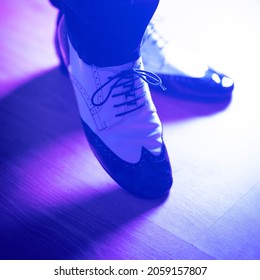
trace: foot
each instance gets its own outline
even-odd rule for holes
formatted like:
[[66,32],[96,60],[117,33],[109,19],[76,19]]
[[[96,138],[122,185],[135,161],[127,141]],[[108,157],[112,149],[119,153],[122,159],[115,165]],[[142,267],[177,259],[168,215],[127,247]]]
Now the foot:
[[216,71],[208,66],[200,59],[194,55],[176,47],[166,41],[157,31],[154,23],[150,22],[145,34],[142,48],[141,50],[145,68],[147,70],[158,74],[162,78],[163,82],[172,94],[182,97],[200,97],[210,99],[224,99],[230,97],[234,88],[234,83],[229,77]]
[[99,162],[111,177],[123,188],[137,196],[151,198],[161,196],[169,192],[172,182],[171,167],[162,134],[162,126],[151,98],[148,84],[162,86],[160,78],[155,74],[144,71],[141,57],[137,60],[120,66],[104,67],[98,67],[86,64],[78,55],[65,33],[64,20],[61,19],[58,30],[58,34],[63,60],[70,75],[76,96],[83,127],[90,146]]

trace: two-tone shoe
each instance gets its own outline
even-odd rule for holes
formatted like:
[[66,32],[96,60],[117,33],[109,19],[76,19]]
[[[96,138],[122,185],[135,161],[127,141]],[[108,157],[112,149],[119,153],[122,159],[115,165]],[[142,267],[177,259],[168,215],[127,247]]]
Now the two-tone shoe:
[[58,32],[61,52],[73,85],[84,130],[90,146],[97,159],[110,176],[122,187],[126,190],[137,196],[150,198],[162,196],[169,192],[172,185],[172,177],[171,166],[163,138],[162,126],[150,94],[149,84],[163,87],[160,78],[156,75],[144,70],[141,58],[123,65],[107,67],[100,67],[86,64],[78,55],[64,31],[64,19],[61,19]]
[[234,83],[230,77],[217,71],[210,67],[201,59],[193,54],[166,41],[163,36],[160,35],[154,23],[150,22],[146,30],[141,51],[144,63],[144,66],[147,71],[151,71],[159,75],[162,79],[164,84],[167,88],[169,94],[181,97],[185,97],[202,98],[212,100],[219,100],[228,99],[231,97],[234,87]]

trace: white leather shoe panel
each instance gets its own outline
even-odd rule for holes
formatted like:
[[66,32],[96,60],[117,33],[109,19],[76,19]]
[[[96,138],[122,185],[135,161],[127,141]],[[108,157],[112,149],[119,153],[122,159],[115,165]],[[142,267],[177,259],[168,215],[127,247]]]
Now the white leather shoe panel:
[[[143,69],[141,58],[133,63],[112,67],[99,67],[87,65],[84,61],[81,60],[71,44],[69,42],[70,54],[70,64],[68,68],[75,91],[81,117],[83,120],[117,156],[126,161],[131,163],[135,163],[139,161],[141,157],[142,146],[155,155],[160,155],[162,144],[162,127],[154,106],[147,83],[137,76],[135,76],[136,80],[134,85],[137,89],[141,84],[142,87],[134,91],[134,98],[141,98],[131,104],[115,107],[115,106],[126,102],[133,97],[128,97],[124,94],[115,97],[114,95],[121,94],[129,89],[126,87],[117,85],[112,91],[107,100],[103,103],[104,99],[106,99],[112,85],[114,85],[114,81],[110,82],[95,95],[94,100],[95,106],[91,99],[96,90],[108,82],[111,77],[113,77],[123,71],[133,68]],[[144,106],[132,112],[123,114],[140,106],[145,102]],[[100,102],[101,106],[97,106]]]

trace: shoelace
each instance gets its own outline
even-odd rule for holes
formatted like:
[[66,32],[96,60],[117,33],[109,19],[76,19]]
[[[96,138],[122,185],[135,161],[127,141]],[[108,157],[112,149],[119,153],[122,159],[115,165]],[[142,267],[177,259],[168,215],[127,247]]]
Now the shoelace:
[[[125,95],[125,100],[127,101],[117,104],[115,104],[114,107],[120,107],[126,105],[136,105],[138,100],[142,99],[146,95],[144,94],[135,98],[135,91],[143,87],[143,85],[135,86],[135,81],[140,78],[147,83],[154,86],[158,86],[165,90],[166,90],[165,86],[162,84],[162,80],[159,76],[152,72],[147,71],[134,68],[129,70],[123,71],[112,77],[109,77],[107,82],[106,82],[95,91],[92,96],[91,101],[93,105],[97,107],[102,105],[106,103],[110,96],[113,98],[120,96]],[[100,102],[96,102],[95,99],[103,88],[111,83],[108,93],[105,98]],[[128,114],[128,113],[132,112],[141,108],[145,105],[145,101],[143,103],[136,107],[124,112],[114,115],[117,117]],[[116,94],[112,94],[113,90],[119,87],[124,87],[126,90]],[[126,100],[131,97],[133,97],[129,100]]]

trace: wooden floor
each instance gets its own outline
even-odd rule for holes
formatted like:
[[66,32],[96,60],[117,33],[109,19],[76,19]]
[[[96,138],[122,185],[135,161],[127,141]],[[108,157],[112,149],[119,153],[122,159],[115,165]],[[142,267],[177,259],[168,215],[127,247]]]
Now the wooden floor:
[[124,191],[105,173],[91,152],[81,128],[75,99],[69,79],[59,68],[53,45],[53,40],[56,12],[47,1],[35,0],[11,0],[2,2],[0,21],[0,216],[0,259],[260,259],[260,85],[259,81],[260,49],[259,31],[260,27],[260,2],[255,0],[185,1],[162,0],[158,11],[166,21],[161,24],[162,32],[180,45],[201,55],[211,65],[229,75],[235,80],[235,89],[231,102],[201,102],[172,97],[169,93],[152,92],[164,127],[164,136],[173,165],[174,181],[169,197],[151,201],[135,198]]

